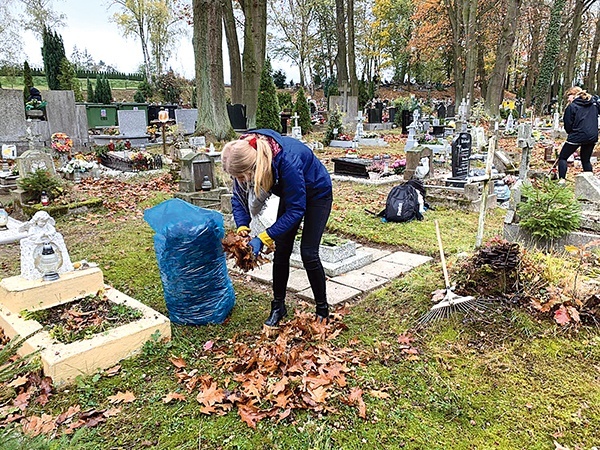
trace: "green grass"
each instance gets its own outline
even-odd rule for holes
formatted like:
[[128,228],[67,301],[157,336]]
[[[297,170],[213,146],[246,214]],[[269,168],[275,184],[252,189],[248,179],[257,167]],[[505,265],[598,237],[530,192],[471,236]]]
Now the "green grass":
[[[193,393],[186,402],[165,404],[161,400],[169,392],[180,391],[169,356],[182,356],[189,366],[222,381],[227,377],[201,349],[207,340],[222,342],[233,337],[257,335],[268,312],[270,289],[247,283],[242,277],[235,284],[236,304],[227,323],[202,327],[174,326],[172,342],[148,342],[139,356],[122,362],[121,372],[112,379],[96,375],[80,377],[74,385],[62,389],[43,407],[32,405],[27,412],[60,414],[72,405],[100,409],[110,407],[107,397],[119,391],[131,390],[138,400],[122,407],[122,413],[94,429],[80,429],[72,437],[49,441],[55,448],[84,449],[362,449],[554,449],[553,440],[570,447],[590,448],[600,442],[600,387],[597,378],[600,361],[600,335],[595,328],[569,334],[522,311],[497,304],[479,320],[464,320],[459,316],[432,324],[418,332],[413,329],[417,319],[431,307],[431,291],[444,287],[440,264],[434,261],[409,272],[354,304],[345,319],[348,328],[335,341],[342,347],[357,338],[359,347],[370,359],[353,373],[348,382],[365,390],[385,390],[391,397],[385,400],[365,394],[367,420],[359,418],[356,408],[334,401],[337,413],[323,414],[297,410],[281,423],[264,419],[254,431],[243,423],[235,410],[222,417],[202,415]],[[83,258],[100,263],[107,283],[166,314],[150,227],[138,216],[121,216],[92,225],[83,217],[58,218],[57,229],[63,233],[73,261]],[[329,223],[329,231],[364,242],[370,241],[437,257],[434,218],[440,221],[445,250],[452,264],[458,252],[473,251],[478,214],[446,210],[428,211],[424,221],[404,224],[383,224],[362,211],[364,207],[377,211],[389,188],[360,186],[336,183],[336,208]],[[12,243],[0,256],[0,276],[17,275],[18,247]],[[408,360],[398,349],[397,336],[413,331],[419,358]],[[492,211],[486,222],[487,238],[500,232],[503,211]],[[143,206],[148,207],[166,198],[160,192]]]

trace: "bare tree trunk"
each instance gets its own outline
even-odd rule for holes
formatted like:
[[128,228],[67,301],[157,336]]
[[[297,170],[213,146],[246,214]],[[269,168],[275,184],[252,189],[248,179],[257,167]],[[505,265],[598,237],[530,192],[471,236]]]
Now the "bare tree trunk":
[[[532,102],[534,86],[535,86],[539,72],[541,35],[541,27],[539,22],[528,21],[530,28],[530,39],[531,45],[528,54],[529,54],[529,58],[527,62],[525,86],[525,105],[530,106]],[[539,9],[535,14],[539,15]]]
[[467,0],[463,5],[463,19],[466,26],[464,38],[465,44],[466,62],[464,78],[464,94],[469,96],[472,102],[473,98],[476,71],[477,69],[477,42],[476,38],[477,16],[477,12],[478,0]]
[[355,40],[354,13],[354,0],[347,0],[347,13],[348,35],[348,67],[351,91],[352,95],[358,95],[359,87],[356,71],[356,63]]
[[266,40],[266,28],[267,6],[266,0],[244,0],[244,7],[243,7],[245,18],[244,34],[243,67],[243,93],[248,121],[248,128],[256,128],[256,116],[260,78],[265,58]]
[[573,21],[570,29],[571,31],[564,69],[564,89],[571,87],[575,73],[575,65],[579,41],[580,36],[583,24],[583,10],[587,0],[576,0],[575,7],[571,16]]
[[195,59],[195,71],[198,113],[198,118],[196,130],[196,134],[205,135],[209,141],[222,140],[232,136],[233,132],[226,110],[224,82],[223,77],[222,48],[222,16],[220,3],[209,0],[193,0],[193,43]]
[[589,69],[584,80],[584,85],[589,92],[598,92],[598,85],[596,82],[597,72],[598,58],[598,52],[600,48],[600,14],[596,22],[595,32],[591,50],[591,56],[589,64]]
[[500,38],[497,46],[495,62],[489,81],[485,105],[490,114],[497,116],[499,112],[499,106],[503,100],[504,88],[504,83],[506,76],[507,69],[511,59],[512,51],[516,35],[516,30],[517,18],[519,14],[521,5],[521,0],[508,0],[506,6],[506,10],[503,23],[500,32]]
[[335,60],[337,71],[337,82],[339,87],[342,87],[348,80],[347,55],[345,21],[344,0],[336,0],[336,26],[337,48],[337,54]]
[[239,45],[232,4],[231,0],[221,0],[223,12],[223,21],[225,30],[226,40],[228,48],[231,84],[231,104],[242,103],[243,99],[243,87],[242,68]]

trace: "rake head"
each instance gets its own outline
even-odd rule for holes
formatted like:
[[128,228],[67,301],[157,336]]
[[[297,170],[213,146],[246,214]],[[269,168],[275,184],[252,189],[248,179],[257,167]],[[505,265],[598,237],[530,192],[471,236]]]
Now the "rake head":
[[485,309],[486,303],[472,296],[459,296],[447,288],[445,296],[442,301],[433,305],[429,312],[428,312],[419,319],[418,326],[434,321],[447,318],[457,312],[469,313],[472,312],[478,312]]

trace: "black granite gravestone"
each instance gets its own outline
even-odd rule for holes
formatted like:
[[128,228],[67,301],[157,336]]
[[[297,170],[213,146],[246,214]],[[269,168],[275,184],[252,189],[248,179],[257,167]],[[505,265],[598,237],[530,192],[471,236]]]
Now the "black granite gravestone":
[[412,113],[408,110],[402,110],[401,114],[401,118],[402,134],[408,134],[408,130],[407,127],[412,123],[413,117]]
[[390,107],[388,108],[389,122],[391,123],[395,122],[396,115],[397,109],[394,107]]
[[239,104],[228,105],[227,106],[227,110],[230,122],[234,130],[247,130],[247,122],[246,109],[245,105]]
[[465,179],[468,175],[469,172],[470,158],[472,146],[472,138],[470,133],[462,132],[452,141],[452,178]]
[[370,108],[372,109],[368,109],[368,122],[371,123],[381,123],[381,110],[377,108]]
[[446,117],[446,106],[442,103],[436,107],[437,117],[440,119],[445,119]]
[[332,160],[334,164],[334,174],[347,176],[351,176],[361,178],[369,178],[367,167],[372,164],[373,161],[370,159],[354,158],[343,158],[333,158]]

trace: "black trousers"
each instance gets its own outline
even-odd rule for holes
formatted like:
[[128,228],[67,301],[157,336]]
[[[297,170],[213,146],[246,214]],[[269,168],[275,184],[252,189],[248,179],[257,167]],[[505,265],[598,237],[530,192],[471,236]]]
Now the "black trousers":
[[[319,247],[332,206],[332,194],[330,193],[327,197],[307,202],[300,247],[302,261],[307,274],[317,307],[327,305],[325,274],[319,255]],[[290,259],[294,242],[300,223],[298,223],[293,229],[283,236],[275,240],[275,250],[273,264],[273,293],[275,301],[284,301],[290,272]],[[278,218],[285,212],[285,202],[281,199],[278,212]]]
[[559,178],[565,179],[568,165],[566,160],[581,146],[580,155],[582,166],[584,172],[592,172],[593,170],[590,160],[596,143],[573,144],[571,143],[565,142],[559,155],[558,170]]

